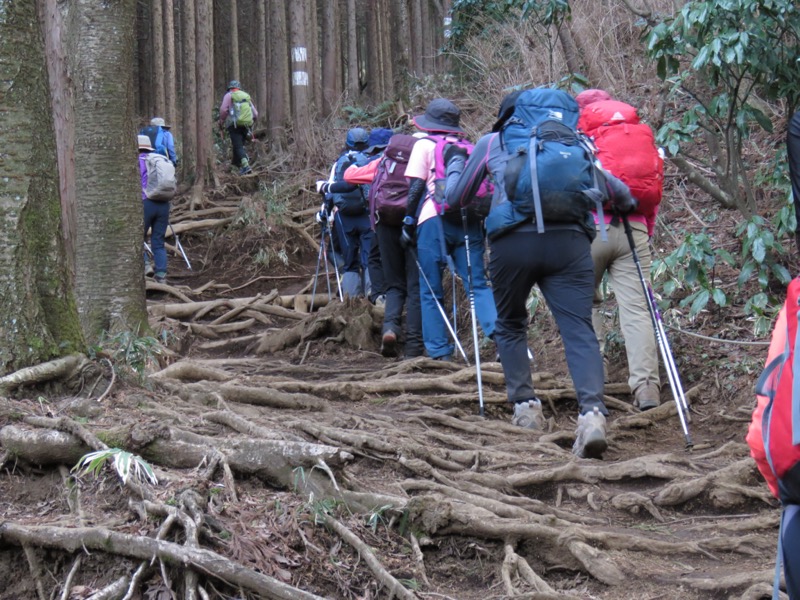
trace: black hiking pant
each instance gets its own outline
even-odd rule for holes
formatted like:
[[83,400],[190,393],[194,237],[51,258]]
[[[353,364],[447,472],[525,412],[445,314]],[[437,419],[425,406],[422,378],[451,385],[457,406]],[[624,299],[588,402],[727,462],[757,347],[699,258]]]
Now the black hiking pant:
[[594,273],[589,235],[583,230],[546,225],[544,233],[538,233],[534,225],[526,224],[491,242],[490,273],[497,313],[494,338],[499,352],[505,376],[508,402],[526,401],[535,397],[532,380],[527,341],[529,314],[526,302],[533,284],[538,285],[557,323],[563,342],[568,367],[576,392],[580,414],[591,412],[596,405],[603,414],[608,414],[603,401],[604,376],[602,358],[591,320],[594,285]]
[[228,129],[232,147],[232,164],[237,167],[242,167],[242,159],[248,159],[244,145],[247,137],[248,127],[242,126],[234,127],[232,124]]

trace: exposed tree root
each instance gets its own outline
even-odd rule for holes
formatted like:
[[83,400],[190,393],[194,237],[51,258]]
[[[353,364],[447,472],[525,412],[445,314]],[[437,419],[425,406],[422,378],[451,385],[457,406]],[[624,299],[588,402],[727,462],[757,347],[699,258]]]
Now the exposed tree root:
[[83,355],[76,354],[61,358],[31,367],[25,368],[0,378],[0,395],[8,395],[11,391],[24,386],[29,386],[53,380],[66,379],[73,377],[88,364],[88,359]]

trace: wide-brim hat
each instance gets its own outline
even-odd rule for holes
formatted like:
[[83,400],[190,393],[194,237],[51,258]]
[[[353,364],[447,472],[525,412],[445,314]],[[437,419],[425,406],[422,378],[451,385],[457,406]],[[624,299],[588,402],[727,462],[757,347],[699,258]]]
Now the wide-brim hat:
[[424,114],[413,117],[413,121],[416,127],[425,131],[434,132],[458,133],[462,134],[466,132],[459,126],[460,118],[460,110],[450,101],[443,98],[433,100],[429,103]]
[[514,111],[517,98],[519,97],[523,90],[515,90],[505,96],[501,102],[496,121],[491,130],[492,132],[496,132],[500,131],[505,123],[512,115]]
[[155,117],[151,119],[150,123],[152,126],[156,126],[167,127],[163,118],[157,117]]
[[138,150],[152,151],[154,150],[151,144],[151,141],[148,135],[137,135]]

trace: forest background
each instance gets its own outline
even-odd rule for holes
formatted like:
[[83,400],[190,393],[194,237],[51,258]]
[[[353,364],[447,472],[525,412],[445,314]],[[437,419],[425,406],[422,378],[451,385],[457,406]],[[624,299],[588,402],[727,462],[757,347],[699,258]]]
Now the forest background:
[[[792,238],[795,226],[785,161],[785,125],[800,101],[800,16],[793,2],[732,0],[726,2],[459,0],[103,0],[7,0],[0,3],[0,131],[4,141],[0,155],[0,336],[0,386],[3,390],[2,465],[12,457],[9,424],[24,418],[28,426],[68,429],[92,449],[102,446],[75,423],[35,421],[41,413],[53,416],[44,396],[26,394],[26,386],[64,376],[84,353],[97,363],[113,361],[108,390],[125,364],[142,373],[160,342],[178,352],[183,345],[152,314],[152,285],[143,278],[140,194],[134,133],[154,116],[166,118],[179,145],[181,193],[175,205],[200,218],[213,213],[221,198],[235,198],[231,223],[183,240],[198,253],[224,243],[247,263],[270,274],[300,265],[309,228],[298,228],[289,215],[311,216],[319,201],[312,182],[326,174],[351,126],[401,128],[434,97],[450,97],[462,110],[462,124],[473,141],[491,127],[502,96],[516,86],[556,85],[573,93],[596,86],[637,107],[667,152],[665,199],[654,239],[653,283],[672,334],[696,333],[735,344],[763,344],[790,278],[800,269]],[[216,108],[230,79],[240,79],[261,113],[251,149],[255,174],[241,179],[229,172],[227,140],[215,129]],[[737,352],[735,360],[711,350],[681,353],[679,364],[692,382],[700,382],[712,362],[717,394],[732,406],[751,394],[763,347]],[[722,466],[710,459],[694,469],[741,474],[741,481],[703,491],[722,514],[735,487],[746,509],[768,501],[737,447]],[[600,597],[618,578],[572,540],[560,540],[594,579],[560,577],[561,563],[551,564],[558,585],[583,597]],[[757,564],[732,564],[747,577],[699,584],[697,589],[742,590],[744,597],[757,598],[765,579]],[[665,500],[662,494],[626,496],[626,508],[654,516],[687,498]],[[514,528],[489,553],[507,568],[524,563]],[[390,513],[404,514],[395,497],[373,493],[372,524]],[[43,543],[5,523],[0,529],[3,541],[30,547]],[[643,475],[618,463],[623,478],[686,477],[649,466]],[[287,579],[313,588],[318,572],[300,568]],[[329,399],[340,392],[307,382],[290,384]],[[257,233],[257,244],[238,245],[234,225]],[[331,443],[331,432],[294,424],[306,436]],[[121,397],[115,407],[137,414],[145,402]],[[482,543],[451,551],[483,561]],[[465,458],[456,452],[432,461],[440,469],[453,459],[462,471]],[[348,585],[340,573],[338,583],[318,584],[337,598]],[[563,488],[552,485],[540,493],[559,507]],[[231,455],[225,448],[208,468],[208,480]],[[741,433],[721,426],[713,430],[720,444]],[[299,491],[294,470],[277,487]],[[731,427],[743,418],[733,411],[719,418]],[[475,434],[475,448],[492,438],[483,428]],[[578,471],[577,480],[596,481],[598,471]],[[144,386],[182,395],[164,381]],[[330,524],[331,512],[314,507],[314,517]],[[473,524],[464,534],[496,539]],[[4,515],[14,514],[27,501],[5,504]],[[225,472],[226,495],[232,490],[231,464]],[[763,546],[755,544],[743,553],[763,556]],[[397,585],[377,575],[376,589]],[[541,317],[545,307],[533,297],[531,308]],[[15,389],[24,397],[18,405],[8,398]],[[318,406],[299,392],[304,409]],[[642,440],[633,450],[655,451]],[[11,498],[11,478],[0,481]],[[62,582],[70,565],[58,563]],[[231,401],[222,385],[213,393]],[[25,551],[32,573],[38,561]],[[198,584],[186,580],[186,597]],[[593,508],[598,498],[581,492]],[[47,372],[25,370],[44,363]],[[135,575],[122,586],[134,590]],[[108,412],[106,425],[121,418]],[[365,426],[360,414],[353,429]],[[15,572],[13,561],[0,567]]]

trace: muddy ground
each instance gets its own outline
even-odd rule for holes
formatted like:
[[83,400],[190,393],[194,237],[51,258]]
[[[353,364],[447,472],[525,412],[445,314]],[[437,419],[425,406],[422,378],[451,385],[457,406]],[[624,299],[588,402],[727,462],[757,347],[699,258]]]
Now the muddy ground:
[[[677,364],[692,407],[690,432],[694,447],[689,451],[668,385],[662,391],[662,407],[643,414],[632,406],[620,336],[609,337],[609,450],[602,461],[577,459],[571,454],[577,410],[557,331],[548,315],[538,308],[530,330],[537,390],[544,401],[548,430],[534,433],[511,426],[500,368],[491,342],[481,343],[485,417],[480,417],[475,370],[459,362],[387,359],[378,354],[380,313],[366,302],[330,303],[309,316],[290,297],[308,290],[317,263],[309,199],[281,217],[294,226],[217,228],[181,236],[193,269],[171,254],[169,287],[148,286],[151,323],[170,350],[149,366],[147,379],[117,363],[114,379],[103,351],[83,366],[83,380],[69,392],[53,393],[58,387],[25,386],[0,401],[0,437],[4,461],[0,482],[0,599],[71,598],[297,598],[318,596],[328,598],[568,598],[618,600],[770,598],[779,511],[754,467],[744,440],[765,347],[715,343],[669,330]],[[82,454],[105,445],[127,449],[152,464],[159,483],[124,484],[109,465],[79,477],[68,471]],[[703,335],[753,341],[748,323],[732,309],[681,325]],[[663,213],[661,227],[676,233],[694,225],[676,209]],[[468,315],[459,283],[461,339],[472,353]],[[38,454],[26,457],[21,440],[39,446]],[[668,250],[670,238],[660,235],[655,246]],[[188,553],[207,549],[210,563]]]

